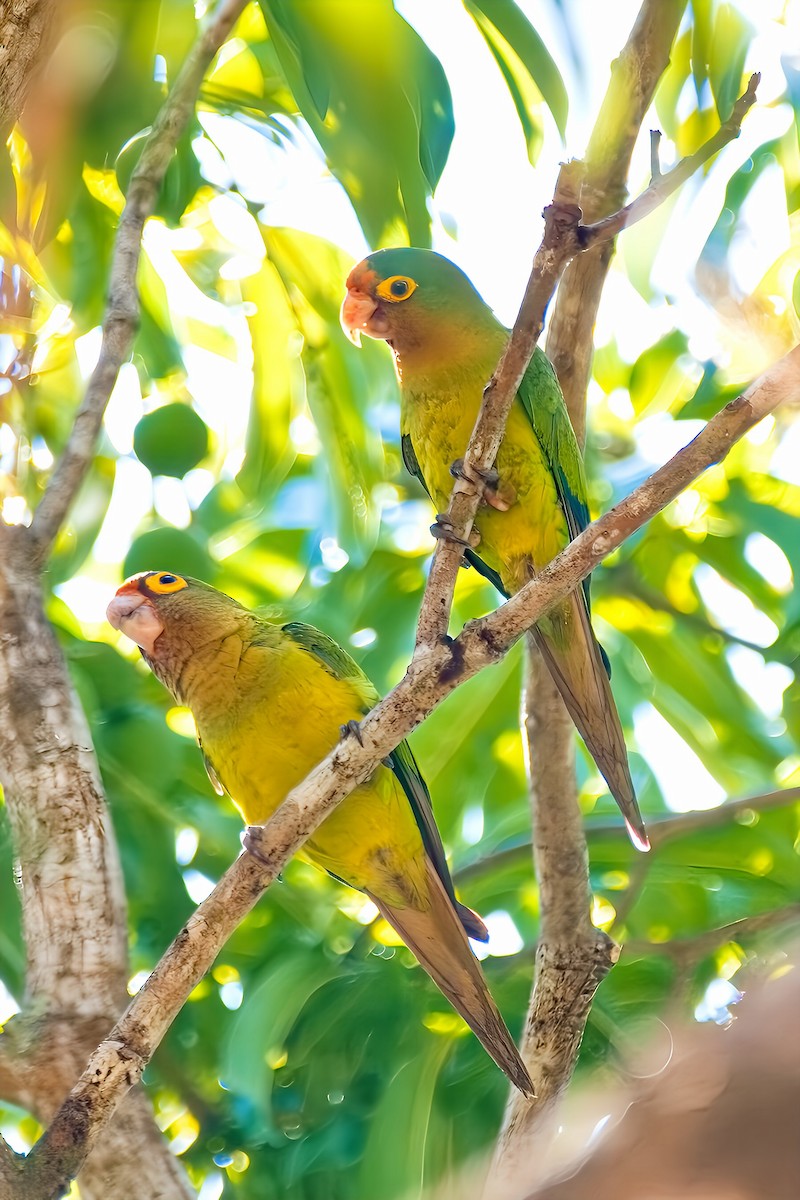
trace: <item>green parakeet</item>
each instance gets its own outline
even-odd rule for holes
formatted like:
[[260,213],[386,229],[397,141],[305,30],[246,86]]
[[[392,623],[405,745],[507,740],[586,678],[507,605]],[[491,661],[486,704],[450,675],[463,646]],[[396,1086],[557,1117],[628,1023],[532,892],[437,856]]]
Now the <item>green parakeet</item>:
[[[400,390],[403,457],[409,472],[418,477],[439,510],[445,511],[452,488],[451,466],[463,457],[480,408],[483,392],[509,336],[464,273],[446,258],[425,249],[401,248],[377,251],[359,263],[350,274],[341,316],[344,329],[357,343],[361,333],[387,341],[393,351]],[[589,522],[583,461],[557,380],[547,356],[537,347],[513,404],[496,462],[497,480],[487,487],[473,527],[480,537],[476,550],[466,550],[466,558],[506,596],[515,593],[566,546]],[[635,846],[647,850],[649,844],[632,783],[623,734],[609,683],[608,662],[590,627],[589,580],[539,620],[532,633],[571,716],[620,807]]]
[[[106,611],[110,623],[138,644],[148,665],[177,699],[191,709],[209,775],[216,789],[229,795],[249,824],[264,824],[288,793],[338,743],[341,728],[363,717],[379,699],[373,685],[347,653],[327,635],[303,623],[273,624],[207,584],[167,572],[148,572],[132,577],[118,591]],[[511,1080],[524,1094],[533,1095],[531,1080],[497,1008],[466,936],[485,941],[489,936],[479,916],[457,901],[425,783],[407,743],[403,742],[376,771],[328,816],[304,845],[304,858],[370,897]]]

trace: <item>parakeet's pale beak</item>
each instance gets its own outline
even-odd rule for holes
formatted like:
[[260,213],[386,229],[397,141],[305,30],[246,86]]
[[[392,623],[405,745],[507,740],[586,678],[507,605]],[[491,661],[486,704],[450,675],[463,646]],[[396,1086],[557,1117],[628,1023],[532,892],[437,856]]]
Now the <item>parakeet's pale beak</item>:
[[131,581],[123,585],[107,607],[106,615],[110,624],[141,647],[147,654],[152,656],[154,652],[154,643],[164,628],[151,602],[140,592],[131,587]]
[[340,323],[346,335],[353,344],[360,347],[362,330],[370,334],[369,326],[376,313],[378,306],[374,300],[369,295],[355,287],[349,287],[347,291],[340,310]]

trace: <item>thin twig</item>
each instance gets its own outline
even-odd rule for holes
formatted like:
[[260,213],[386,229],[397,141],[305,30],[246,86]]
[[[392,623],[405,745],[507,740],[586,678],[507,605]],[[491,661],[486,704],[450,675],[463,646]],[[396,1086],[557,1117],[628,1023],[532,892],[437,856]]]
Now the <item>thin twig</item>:
[[[669,842],[707,829],[718,828],[751,812],[756,813],[788,806],[800,801],[800,787],[793,787],[724,802],[713,809],[692,810],[688,812],[648,818],[647,827],[651,845],[651,855],[637,857],[636,862],[649,862],[653,857],[653,853]],[[454,879],[460,884],[515,863],[530,860],[531,842],[526,839],[477,859],[453,872]],[[590,841],[612,838],[629,845],[629,838],[624,827],[617,822],[590,820],[585,826],[586,835]]]
[[654,953],[672,957],[683,965],[694,963],[726,943],[790,923],[800,919],[800,904],[792,904],[783,907],[744,917],[721,926],[685,938],[673,939],[660,943],[637,939],[626,942],[624,946],[624,955],[626,959]]
[[746,90],[738,99],[729,118],[711,138],[695,153],[683,159],[671,170],[661,175],[639,196],[628,205],[607,217],[583,228],[581,235],[588,247],[617,234],[623,229],[640,220],[651,212],[693,175],[695,171],[728,144],[739,136],[743,119],[755,102],[757,89],[761,76],[757,72],[751,75]]
[[363,719],[360,741],[351,737],[338,745],[289,795],[262,831],[260,852],[271,864],[267,868],[248,855],[240,856],[185,926],[108,1038],[97,1049],[78,1083],[29,1157],[32,1170],[70,1179],[128,1089],[136,1082],[167,1029],[227,939],[285,863],[327,816],[447,695],[486,666],[497,663],[526,628],[578,585],[601,558],[659,511],[706,468],[722,459],[737,439],[800,386],[800,346],[763,375],[743,396],[725,407],[689,446],[565,549],[553,564],[496,612],[469,624],[452,643],[441,643],[412,662],[404,679]]
[[651,175],[651,183],[655,183],[661,178],[662,174],[660,159],[660,145],[662,136],[661,131],[657,129],[650,130],[650,153]]
[[203,77],[218,50],[249,0],[221,0],[189,53],[173,87],[158,114],[133,173],[115,241],[109,281],[108,299],[103,322],[100,354],[68,440],[33,517],[30,532],[32,555],[43,564],[92,462],[104,413],[122,365],[130,352],[139,322],[139,299],[136,279],[144,224],[155,208],[161,185],[179,139],[188,124]]

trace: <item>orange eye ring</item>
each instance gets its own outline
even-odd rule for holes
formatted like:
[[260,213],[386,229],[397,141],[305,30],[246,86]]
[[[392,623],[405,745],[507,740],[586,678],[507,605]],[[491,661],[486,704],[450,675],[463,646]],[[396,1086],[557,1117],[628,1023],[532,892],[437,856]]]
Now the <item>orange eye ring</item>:
[[158,595],[164,595],[174,593],[187,587],[188,585],[185,579],[177,575],[167,572],[154,572],[146,577],[145,582],[148,589]]
[[398,303],[409,298],[417,288],[417,283],[409,277],[397,275],[383,280],[376,288],[376,293],[379,297],[392,303]]

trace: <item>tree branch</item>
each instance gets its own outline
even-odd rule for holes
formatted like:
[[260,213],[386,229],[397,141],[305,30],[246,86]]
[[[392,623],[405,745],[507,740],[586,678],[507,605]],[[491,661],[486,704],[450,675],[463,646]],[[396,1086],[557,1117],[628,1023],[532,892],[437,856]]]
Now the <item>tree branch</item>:
[[694,441],[569,546],[531,583],[494,613],[468,624],[457,638],[416,656],[403,679],[362,721],[361,742],[351,737],[337,745],[289,796],[262,830],[259,850],[269,867],[246,854],[237,859],[187,923],[107,1039],[97,1049],[78,1083],[28,1158],[35,1177],[49,1184],[42,1196],[57,1196],[77,1169],[126,1091],[135,1083],[185,1000],[214,960],[222,945],[286,862],[326,817],[450,692],[485,667],[498,662],[523,632],[554,604],[574,589],[599,560],[659,511],[706,468],[722,459],[737,439],[790,394],[800,392],[800,347],[796,347],[739,398],[724,408]]
[[[592,925],[588,851],[578,799],[574,727],[553,678],[544,667],[532,636],[526,640],[529,683],[524,693],[524,735],[527,739],[535,874],[540,883],[540,933],[533,986],[521,1049],[538,1092],[533,1104],[521,1103],[512,1089],[487,1184],[493,1191],[504,1190],[534,1149],[541,1151],[546,1131],[553,1129],[559,1100],[571,1080],[595,990],[620,953],[610,938]],[[641,122],[666,64],[685,4],[645,0],[624,49],[613,65],[610,85],[592,134],[582,172],[581,203],[588,206],[585,218],[599,216],[622,203],[631,155]],[[579,443],[583,445],[585,426],[585,391],[592,354],[594,315],[614,246],[609,241],[596,252],[581,255],[567,267],[556,297],[556,313],[582,304],[579,325],[551,320],[547,344]],[[594,308],[582,300],[587,280],[595,292]],[[550,875],[560,880],[558,891],[543,885]],[[586,381],[575,375],[576,362],[587,370]]]
[[[610,82],[587,147],[581,178],[580,201],[586,221],[593,221],[620,208],[624,202],[631,158],[640,127],[652,101],[657,84],[669,62],[669,56],[686,4],[686,0],[644,0],[625,47],[612,65]],[[593,354],[593,333],[602,291],[615,245],[609,241],[573,261],[567,268],[555,302],[548,333],[547,351],[555,368],[580,445],[585,435],[585,403]]]
[[55,0],[0,0],[0,143],[4,144],[11,130],[23,110],[26,97],[37,70],[53,42],[59,23],[56,17],[58,10]]
[[626,227],[640,220],[651,212],[688,179],[701,166],[740,134],[742,121],[756,101],[756,91],[761,78],[760,73],[754,73],[750,77],[746,91],[738,99],[729,118],[703,147],[694,154],[686,157],[667,173],[659,175],[643,193],[625,207],[585,228],[584,235],[589,247],[618,233]]
[[136,280],[144,223],[154,210],[162,182],[177,143],[190,118],[202,80],[216,53],[249,0],[222,0],[194,44],[146,140],[138,163],[132,174],[125,205],[116,236],[109,281],[109,294],[103,322],[100,354],[67,443],[33,517],[30,532],[33,553],[39,564],[43,564],[92,461],[103,416],[121,366],[130,352],[139,322],[139,300]]

